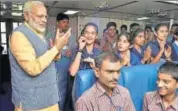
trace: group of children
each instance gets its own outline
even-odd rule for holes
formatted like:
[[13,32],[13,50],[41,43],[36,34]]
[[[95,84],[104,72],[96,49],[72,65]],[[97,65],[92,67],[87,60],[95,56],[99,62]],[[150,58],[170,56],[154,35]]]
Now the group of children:
[[[178,66],[170,62],[171,61],[178,61],[178,26],[175,30],[172,38],[168,41],[169,31],[169,27],[165,24],[158,24],[155,28],[154,32],[150,27],[146,27],[145,30],[141,29],[137,23],[131,26],[130,33],[126,31],[121,30],[121,33],[119,34],[116,33],[116,27],[117,29],[116,23],[110,21],[107,25],[100,42],[98,42],[98,26],[93,23],[87,23],[84,27],[78,40],[78,46],[72,50],[71,64],[69,70],[71,76],[76,76],[77,71],[87,69],[95,68],[95,63],[94,58],[98,56],[102,51],[106,51],[111,50],[117,55],[118,59],[122,61],[122,66],[131,66],[135,65],[144,64],[157,63],[163,61],[170,61],[162,65],[159,71],[157,84],[159,89],[155,92],[147,93],[144,100],[144,104],[143,111],[178,111],[178,97],[176,93],[176,88],[178,88]],[[124,28],[126,27],[121,27]]]
[[[161,61],[178,61],[178,25],[174,32],[174,36],[173,36],[171,41],[167,40],[169,34],[169,30],[167,25],[165,24],[158,24],[155,28],[154,34],[150,27],[146,27],[144,31],[143,29],[139,28],[139,24],[132,25],[132,26],[129,34],[127,31],[123,31],[119,34],[116,33],[116,29],[117,27],[115,22],[110,22],[106,25],[106,29],[101,38],[100,42],[98,42],[98,27],[97,25],[93,23],[89,23],[85,25],[78,40],[78,46],[72,50],[71,65],[69,69],[71,75],[74,76],[78,70],[92,68],[91,65],[95,63],[93,58],[97,56],[100,52],[110,50],[114,51],[118,56],[118,58],[122,60],[124,66],[131,66],[135,65],[144,64],[157,63]],[[151,31],[153,34],[152,35],[148,35],[148,31]]]

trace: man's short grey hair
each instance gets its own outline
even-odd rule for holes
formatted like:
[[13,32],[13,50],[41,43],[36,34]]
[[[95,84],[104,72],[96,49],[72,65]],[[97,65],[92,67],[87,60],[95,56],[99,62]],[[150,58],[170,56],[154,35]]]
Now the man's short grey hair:
[[110,61],[111,62],[116,62],[120,61],[116,53],[112,51],[104,51],[101,53],[96,57],[95,58],[95,64],[97,68],[101,68],[101,66],[104,60],[106,60],[106,59]]
[[23,13],[26,13],[31,12],[32,7],[35,5],[39,4],[44,5],[44,3],[40,1],[28,1],[24,4]]

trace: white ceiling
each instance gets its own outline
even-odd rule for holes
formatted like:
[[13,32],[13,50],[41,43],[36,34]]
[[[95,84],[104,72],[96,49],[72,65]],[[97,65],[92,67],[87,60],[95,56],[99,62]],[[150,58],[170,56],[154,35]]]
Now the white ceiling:
[[[161,17],[153,16],[151,20],[168,20],[171,18],[178,20],[178,5],[172,4],[163,3],[159,2],[156,2],[152,0],[140,0],[136,1],[132,0],[104,0],[106,1],[100,0],[78,0],[68,1],[64,0],[62,1],[46,1],[44,2],[47,8],[48,8],[48,12],[49,16],[51,16],[55,17],[58,13],[66,11],[68,9],[72,9],[81,11],[82,13],[83,14],[87,16],[101,17],[108,18],[114,18],[130,20],[135,20],[139,17],[149,16],[146,13],[148,9],[160,9],[164,14],[166,11],[167,15],[165,17]],[[99,6],[104,3],[105,1],[108,5],[108,9],[99,11],[96,7],[97,6]],[[26,1],[22,1],[23,4]],[[20,3],[18,2],[12,2],[15,3]],[[165,0],[161,0],[159,1],[163,1]]]
[[[168,14],[164,17],[160,17],[162,18],[156,16],[152,17],[152,20],[168,20],[171,18],[178,20],[178,5],[173,4],[169,4],[165,3],[157,2],[149,0],[141,0],[137,1],[129,0],[105,0],[108,4],[108,9],[101,11],[98,10],[94,7],[101,5],[104,1],[92,0],[88,0],[84,1],[61,1],[55,2],[49,1],[51,2],[45,2],[46,6],[51,8],[49,10],[49,15],[52,16],[56,16],[58,12],[63,12],[68,9],[73,9],[82,11],[86,16],[104,17],[109,18],[114,18],[131,20],[135,20],[139,17],[148,16],[146,12],[148,11],[146,10],[156,9],[160,9],[162,13],[166,13],[165,12]],[[163,1],[165,0],[160,0]]]

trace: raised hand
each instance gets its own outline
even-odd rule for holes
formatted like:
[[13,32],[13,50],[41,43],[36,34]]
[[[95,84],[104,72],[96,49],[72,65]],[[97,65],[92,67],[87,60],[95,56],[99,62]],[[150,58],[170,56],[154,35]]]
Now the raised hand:
[[65,53],[65,56],[70,57],[71,57],[72,53],[73,52],[69,49],[67,49]]
[[164,51],[165,47],[164,49],[166,42],[167,41],[158,41],[160,47],[161,48],[159,49]]
[[126,55],[123,55],[122,60],[122,64],[128,66],[130,66],[130,52],[129,49],[126,53]]
[[95,62],[93,58],[88,57],[88,58],[83,59],[84,62],[89,62],[90,63],[90,67],[93,68],[95,68]]
[[60,29],[58,27],[56,31],[56,36],[54,42],[54,46],[56,46],[58,50],[61,50],[68,42],[69,38],[71,35],[71,29],[70,27],[66,33],[60,33]]
[[144,63],[149,60],[151,59],[151,54],[152,50],[150,46],[148,46],[146,50],[144,52],[144,56],[142,60]]
[[171,47],[168,45],[168,49],[167,47],[164,51],[164,54],[167,59],[171,59],[170,58],[172,51]]
[[79,45],[79,49],[83,50],[84,46],[85,48],[86,42],[86,38],[83,36],[81,36],[78,41]]

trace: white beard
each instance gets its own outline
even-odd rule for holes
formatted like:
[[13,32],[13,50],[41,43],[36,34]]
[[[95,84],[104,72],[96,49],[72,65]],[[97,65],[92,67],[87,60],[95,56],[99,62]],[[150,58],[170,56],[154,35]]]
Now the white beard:
[[29,22],[28,22],[31,27],[38,32],[43,34],[45,32],[46,28],[47,27],[42,27],[34,22],[34,21],[30,19]]

